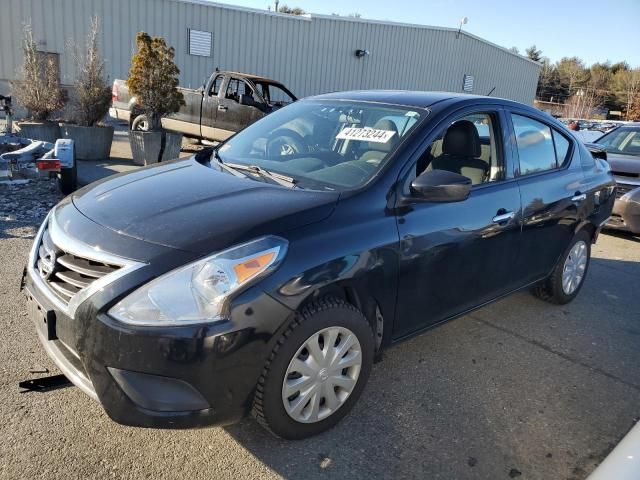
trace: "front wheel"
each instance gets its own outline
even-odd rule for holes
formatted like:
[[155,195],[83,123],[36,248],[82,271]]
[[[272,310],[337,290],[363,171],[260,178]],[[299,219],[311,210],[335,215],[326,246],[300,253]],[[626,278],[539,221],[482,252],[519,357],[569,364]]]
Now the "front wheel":
[[590,261],[590,253],[591,237],[584,229],[576,234],[569,246],[549,277],[538,284],[534,287],[534,294],[540,298],[549,302],[559,304],[566,304],[573,300],[579,292],[584,282],[588,269]]
[[141,131],[146,132],[150,130],[150,122],[147,116],[143,114],[136,116],[132,122],[130,128],[133,131]]
[[300,439],[321,433],[337,424],[351,409],[361,394],[370,373],[374,355],[374,340],[370,325],[358,309],[340,299],[328,298],[306,307],[290,325],[276,345],[267,362],[258,383],[254,404],[254,413],[259,423],[277,436],[287,439]]

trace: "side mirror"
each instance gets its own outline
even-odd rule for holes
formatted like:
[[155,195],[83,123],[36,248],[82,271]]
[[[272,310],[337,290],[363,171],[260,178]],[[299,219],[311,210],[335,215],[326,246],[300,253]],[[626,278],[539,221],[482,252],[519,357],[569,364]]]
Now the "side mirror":
[[244,94],[240,94],[242,95],[239,95],[238,103],[242,105],[249,106],[257,106],[257,104],[251,95]]
[[595,143],[585,143],[584,145],[594,158],[599,158],[603,160],[607,161],[607,152],[605,147],[599,144]]
[[410,187],[413,196],[423,201],[434,202],[457,202],[465,200],[469,195],[472,185],[471,179],[459,174],[447,171],[437,169],[424,172],[412,181]]

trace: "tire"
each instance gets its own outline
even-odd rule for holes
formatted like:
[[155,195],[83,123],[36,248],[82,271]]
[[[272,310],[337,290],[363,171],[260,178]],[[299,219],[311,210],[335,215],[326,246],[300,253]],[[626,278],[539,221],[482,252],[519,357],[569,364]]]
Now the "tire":
[[65,195],[68,195],[74,192],[77,188],[77,162],[74,157],[73,167],[69,168],[62,168],[60,172],[57,175],[57,181],[59,190]]
[[[375,347],[372,329],[362,313],[354,306],[336,298],[329,297],[305,307],[290,324],[274,347],[259,379],[254,400],[253,413],[260,424],[276,436],[291,440],[307,438],[330,429],[349,413],[361,394],[368,379],[373,361]],[[334,352],[338,355],[328,358],[339,358],[343,364],[355,363],[358,357],[357,352],[359,346],[361,364],[341,369],[339,365],[316,369],[316,374],[303,381],[314,385],[305,392],[313,391],[317,393],[305,395],[310,400],[303,400],[301,391],[285,399],[285,375],[288,383],[305,377],[295,378],[297,374],[290,371],[307,351],[307,361],[312,362],[312,354],[305,348],[312,339],[324,339],[337,334],[333,349],[319,342],[317,352],[328,354]],[[296,399],[301,404],[306,403],[307,407],[303,407],[299,416],[306,412],[311,412],[307,421],[297,419],[286,410],[296,403]],[[349,393],[333,381],[343,381],[346,376],[352,380],[346,385],[352,385],[355,376],[355,384]],[[353,344],[353,339],[349,334],[353,334],[358,343],[347,349],[343,356],[339,350]],[[330,402],[328,396],[331,390],[333,397]],[[313,409],[312,402],[319,406]],[[338,405],[332,409],[331,404]]]
[[150,127],[149,121],[146,115],[142,114],[141,115],[137,115],[131,123],[130,129],[133,131],[149,131],[149,125]]
[[[565,251],[548,278],[535,285],[533,291],[534,295],[543,300],[556,304],[566,304],[572,301],[578,294],[584,283],[590,262],[591,244],[591,237],[586,231],[582,230],[576,234],[568,247]],[[566,283],[563,284],[563,275],[567,262],[573,262],[567,258],[577,259],[582,257],[580,254],[576,255],[576,245],[580,245],[583,249],[585,256],[583,269],[577,268],[577,270],[582,272],[577,284],[568,289]]]

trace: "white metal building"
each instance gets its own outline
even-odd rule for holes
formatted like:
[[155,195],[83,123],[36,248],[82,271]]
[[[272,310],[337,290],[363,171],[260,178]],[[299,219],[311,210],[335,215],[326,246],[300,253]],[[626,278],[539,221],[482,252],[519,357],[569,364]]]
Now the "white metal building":
[[428,90],[467,91],[507,98],[531,104],[534,97],[540,65],[532,61],[473,35],[454,29],[322,15],[296,16],[218,4],[203,0],[3,0],[0,18],[0,93],[6,93],[9,83],[22,63],[21,42],[23,24],[30,23],[41,50],[58,55],[62,84],[72,84],[76,68],[68,45],[73,42],[82,43],[87,33],[91,17],[96,14],[100,23],[101,46],[110,78],[126,78],[138,30],[164,37],[176,50],[176,62],[181,71],[181,86],[199,87],[215,68],[258,74],[280,80],[299,97],[338,90],[382,88]]

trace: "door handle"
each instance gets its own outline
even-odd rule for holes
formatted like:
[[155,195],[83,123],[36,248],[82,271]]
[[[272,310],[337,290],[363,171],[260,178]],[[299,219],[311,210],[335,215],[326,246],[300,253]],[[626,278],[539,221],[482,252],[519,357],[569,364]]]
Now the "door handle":
[[506,222],[514,218],[515,216],[515,212],[512,211],[499,214],[493,217],[492,221],[494,222],[492,223],[498,223],[498,224]]
[[571,198],[571,201],[576,202],[580,202],[586,200],[586,194],[583,194],[579,192],[575,192],[577,193]]
[[218,108],[219,111],[227,111],[228,109],[229,108],[223,105],[219,105]]

